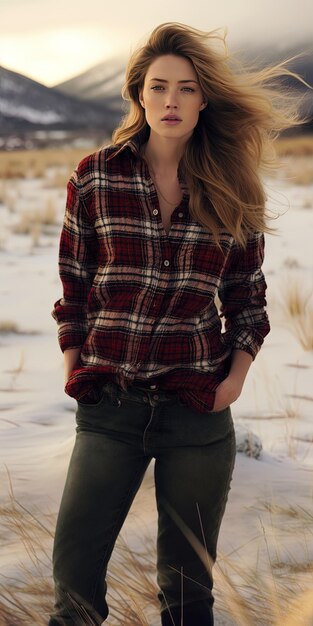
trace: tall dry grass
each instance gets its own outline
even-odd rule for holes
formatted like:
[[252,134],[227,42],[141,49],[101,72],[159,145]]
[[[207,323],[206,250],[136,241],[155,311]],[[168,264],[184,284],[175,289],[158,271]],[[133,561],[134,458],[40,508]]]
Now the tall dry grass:
[[[281,169],[284,171],[284,179],[293,184],[298,185],[304,186],[312,184],[313,180],[313,161],[312,156],[299,156],[297,157],[286,157],[282,163]],[[311,205],[308,204],[309,209]]]
[[58,214],[55,202],[52,198],[47,198],[45,205],[39,209],[25,210],[19,214],[19,219],[11,225],[11,232],[20,235],[26,235],[30,236],[31,242],[31,250],[39,245],[41,236],[44,234],[56,234],[58,231],[57,227],[58,223]]
[[309,351],[313,349],[313,289],[305,285],[303,281],[300,281],[298,276],[290,274],[282,287],[281,296],[281,307],[286,325],[299,342],[304,349]]
[[281,137],[277,139],[275,143],[276,151],[279,156],[290,156],[294,157],[309,156],[313,156],[313,135],[297,135],[299,136],[287,137]]
[[0,320],[0,333],[6,334],[9,333],[18,333],[19,331],[18,325],[15,321],[8,319],[3,319],[5,320]]
[[304,136],[286,137],[279,138],[275,143],[276,153],[278,158],[277,162],[278,168],[274,173],[274,177],[278,175],[291,183],[299,185],[310,185],[313,181],[313,135],[302,135]]
[[55,226],[57,223],[57,210],[54,201],[49,197],[42,209],[34,210],[26,210],[21,213],[19,217],[19,221],[15,223],[12,227],[12,232],[19,234],[31,234],[35,226],[41,227],[46,226]]
[[[37,178],[43,177],[47,168],[52,167],[63,167],[70,174],[76,166],[79,161],[88,153],[95,151],[101,146],[95,145],[88,148],[84,147],[63,149],[52,148],[48,149],[5,151],[0,151],[0,179],[23,178],[31,176]],[[301,135],[290,137],[282,137],[276,140],[275,145],[277,154],[279,158],[301,158],[312,157],[313,153],[313,135]],[[103,144],[108,144],[110,140],[108,138]],[[60,178],[61,184],[65,178]]]
[[86,149],[86,147],[65,149],[58,149],[26,150],[16,151],[10,152],[0,151],[0,179],[27,178],[32,177],[37,178],[43,178],[48,167],[63,167],[70,175],[73,170],[81,159],[85,156],[87,152],[92,152],[99,147],[96,146]]
[[[297,568],[297,554],[294,559],[295,566],[282,573],[282,567],[277,565],[268,548],[268,538],[262,524],[263,539],[268,549],[268,569],[258,563],[253,567],[247,567],[241,560],[237,550],[233,555],[220,555],[215,568],[216,612],[234,626],[313,626],[313,591],[312,580],[299,578],[300,567]],[[2,528],[1,534],[6,543],[12,541],[24,546],[28,564],[21,564],[14,576],[2,577],[0,588],[0,626],[44,626],[52,609],[53,593],[50,558],[56,516],[27,509],[15,499],[12,491],[8,503],[0,509]],[[151,539],[143,538],[141,554],[133,553],[122,539],[118,541],[110,567],[108,579],[108,601],[110,608],[110,616],[107,622],[108,626],[156,626],[159,622],[158,614],[157,587],[155,580],[155,547]],[[205,548],[189,531],[181,520],[173,513],[173,519],[186,535],[205,565],[211,567]],[[307,530],[308,512],[303,511],[304,531]],[[85,624],[91,626],[97,623],[86,616]],[[242,552],[250,550],[247,544]],[[297,515],[301,522],[301,516],[298,510]],[[78,613],[83,614],[77,604]],[[263,503],[267,511],[268,506]]]

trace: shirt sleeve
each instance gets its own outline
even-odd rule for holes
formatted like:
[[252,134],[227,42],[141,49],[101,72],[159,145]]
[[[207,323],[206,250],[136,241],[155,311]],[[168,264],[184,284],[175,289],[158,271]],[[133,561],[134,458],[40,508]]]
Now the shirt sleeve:
[[94,276],[97,271],[97,239],[94,227],[89,217],[81,195],[81,186],[78,171],[75,169],[67,185],[67,197],[65,215],[60,239],[59,256],[59,272],[63,288],[63,297],[54,304],[52,315],[57,322],[59,343],[62,351],[82,346],[86,338],[88,330],[87,319],[87,299]]
[[261,268],[264,257],[264,234],[258,232],[250,236],[244,249],[235,243],[227,261],[221,285],[218,293],[221,303],[221,317],[225,317],[225,325],[224,340],[234,348],[248,352],[254,359],[270,329],[269,321],[265,308],[267,303],[265,297],[267,285]]

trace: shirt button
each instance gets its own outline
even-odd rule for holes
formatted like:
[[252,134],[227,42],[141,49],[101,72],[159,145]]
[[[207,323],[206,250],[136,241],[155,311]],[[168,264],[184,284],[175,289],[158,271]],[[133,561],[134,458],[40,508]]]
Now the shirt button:
[[155,394],[154,396],[153,394],[153,399],[156,400],[160,399],[159,398],[159,395]]
[[164,266],[168,267],[170,264],[169,260],[165,259],[163,263],[164,263]]
[[157,387],[157,385],[156,384],[152,384],[151,386],[150,384],[150,389],[156,389]]
[[183,212],[179,212],[178,215],[180,218],[183,217]]
[[158,215],[158,212],[160,212],[156,209],[153,210],[153,215],[156,215],[154,216]]

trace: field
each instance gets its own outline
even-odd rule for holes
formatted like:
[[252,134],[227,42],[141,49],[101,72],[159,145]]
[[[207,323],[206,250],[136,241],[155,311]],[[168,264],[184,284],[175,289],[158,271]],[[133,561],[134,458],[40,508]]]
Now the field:
[[[242,395],[232,408],[236,431],[238,452],[232,486],[220,536],[218,561],[215,568],[216,626],[313,626],[313,386],[313,265],[312,244],[313,222],[313,137],[281,139],[276,147],[282,164],[277,174],[265,179],[269,211],[276,216],[276,235],[266,236],[266,257],[264,268],[268,286],[268,309],[272,330],[251,369]],[[0,626],[45,625],[52,605],[51,550],[55,521],[74,438],[75,401],[63,394],[62,355],[57,344],[55,323],[50,314],[53,304],[62,295],[57,268],[58,242],[64,209],[67,179],[87,149],[73,150],[0,153],[0,245],[1,267],[0,352],[1,357],[0,408],[1,451],[0,534],[2,548],[0,558]],[[110,570],[111,617],[107,624],[158,626],[154,560],[156,521],[152,471],[150,467],[127,521]]]

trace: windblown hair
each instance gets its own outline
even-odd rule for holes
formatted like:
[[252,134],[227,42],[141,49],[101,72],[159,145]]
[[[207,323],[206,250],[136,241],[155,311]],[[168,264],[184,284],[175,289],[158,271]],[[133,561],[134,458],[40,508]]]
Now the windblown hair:
[[204,32],[180,23],[164,23],[155,28],[146,43],[131,55],[126,72],[126,81],[122,91],[123,99],[130,101],[130,109],[112,136],[113,144],[120,144],[133,138],[140,133],[140,137],[148,140],[150,129],[146,121],[145,112],[139,101],[139,92],[143,88],[146,73],[153,60],[162,55],[174,54],[190,61],[197,75],[202,92],[209,104],[200,112],[198,122],[186,145],[184,153],[179,164],[179,169],[186,182],[190,193],[189,208],[192,217],[213,233],[215,240],[219,242],[219,232],[222,227],[226,228],[240,245],[245,245],[249,234],[255,231],[268,232],[273,230],[266,225],[266,196],[261,177],[262,172],[276,165],[272,144],[281,131],[302,123],[299,112],[299,103],[279,78],[292,77],[304,82],[298,75],[287,69],[286,64],[295,58],[261,69],[252,68],[229,55],[224,37],[217,31]]

